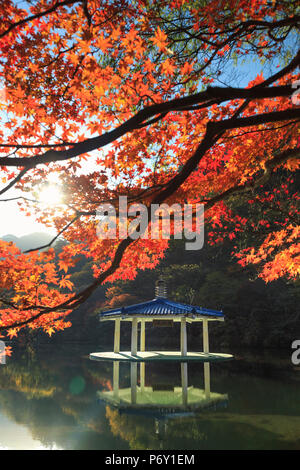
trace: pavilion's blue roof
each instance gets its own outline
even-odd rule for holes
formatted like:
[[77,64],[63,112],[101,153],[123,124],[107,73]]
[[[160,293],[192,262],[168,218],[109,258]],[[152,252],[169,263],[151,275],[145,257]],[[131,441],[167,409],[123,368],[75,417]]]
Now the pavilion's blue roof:
[[192,305],[175,302],[163,297],[157,297],[152,300],[145,302],[128,306],[108,310],[99,314],[100,318],[118,315],[126,317],[128,315],[134,315],[136,314],[153,316],[157,315],[161,316],[162,315],[195,315],[219,317],[224,317],[223,312]]

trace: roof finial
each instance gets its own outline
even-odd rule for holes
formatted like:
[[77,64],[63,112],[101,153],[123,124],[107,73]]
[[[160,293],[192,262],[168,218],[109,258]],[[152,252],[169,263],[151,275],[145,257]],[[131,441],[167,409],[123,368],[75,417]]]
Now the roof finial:
[[158,280],[156,281],[155,292],[156,297],[167,298],[167,288],[166,283],[162,275],[160,275]]

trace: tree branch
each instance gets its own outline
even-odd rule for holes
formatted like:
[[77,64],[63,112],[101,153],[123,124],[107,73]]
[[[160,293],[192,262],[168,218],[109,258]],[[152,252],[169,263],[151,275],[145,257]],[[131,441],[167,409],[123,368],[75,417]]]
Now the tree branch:
[[126,134],[138,128],[143,124],[148,125],[147,121],[153,117],[159,115],[163,116],[170,111],[180,111],[184,108],[200,102],[211,101],[212,98],[218,99],[225,101],[236,99],[245,99],[249,100],[280,97],[287,97],[291,95],[291,88],[286,85],[284,86],[272,87],[268,88],[254,87],[249,89],[210,87],[205,91],[185,97],[172,100],[147,107],[138,112],[138,113],[115,129],[100,136],[90,138],[76,144],[72,148],[65,150],[50,150],[40,155],[28,158],[16,158],[4,157],[0,158],[0,164],[10,167],[15,166],[34,167],[40,164],[68,160],[79,156],[84,153],[99,149],[111,143]]
[[59,8],[65,6],[69,6],[80,2],[80,0],[65,0],[60,2],[56,1],[54,5],[50,8],[34,15],[29,16],[17,22],[10,25],[4,32],[0,33],[0,39],[14,30],[14,29],[24,25],[27,23],[52,13]]

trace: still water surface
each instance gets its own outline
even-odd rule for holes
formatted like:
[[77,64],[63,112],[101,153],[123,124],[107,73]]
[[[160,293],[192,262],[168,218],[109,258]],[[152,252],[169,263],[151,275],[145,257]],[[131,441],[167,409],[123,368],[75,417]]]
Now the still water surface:
[[270,354],[255,355],[247,353],[237,353],[233,361],[207,364],[199,363],[152,363],[131,365],[126,363],[98,362],[89,360],[88,354],[98,349],[92,345],[67,345],[63,347],[40,346],[25,353],[15,353],[0,369],[0,449],[103,449],[107,450],[128,449],[192,449],[300,449],[300,370],[291,364],[289,355],[276,357]]

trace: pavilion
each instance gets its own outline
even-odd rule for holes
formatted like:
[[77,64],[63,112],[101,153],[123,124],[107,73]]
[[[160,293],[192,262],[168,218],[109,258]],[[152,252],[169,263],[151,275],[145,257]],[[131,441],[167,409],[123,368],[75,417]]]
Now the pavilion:
[[[156,297],[152,300],[145,302],[124,307],[107,310],[99,314],[99,321],[114,321],[115,325],[114,334],[114,347],[113,352],[98,352],[90,354],[90,359],[97,360],[134,361],[143,361],[168,360],[185,361],[198,360],[196,361],[224,360],[231,359],[232,355],[226,354],[209,352],[209,342],[208,323],[212,321],[224,321],[224,314],[220,311],[205,308],[176,302],[169,300],[166,295],[166,285],[161,277],[156,284]],[[172,326],[174,322],[180,322],[180,351],[146,351],[145,346],[145,326],[146,322],[152,322],[153,326]],[[188,352],[187,345],[187,323],[191,324],[195,322],[202,322],[203,326],[203,351],[199,352]],[[131,334],[131,351],[120,351],[121,321],[128,321],[132,323]],[[140,324],[140,347],[138,351],[138,324]]]

